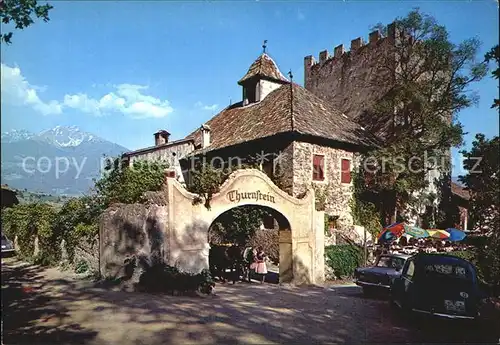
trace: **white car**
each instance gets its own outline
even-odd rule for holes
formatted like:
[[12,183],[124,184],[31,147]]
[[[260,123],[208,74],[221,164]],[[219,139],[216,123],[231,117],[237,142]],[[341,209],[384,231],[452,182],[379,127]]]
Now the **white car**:
[[2,232],[1,237],[1,250],[2,256],[7,255],[11,255],[15,253],[15,249],[13,244]]

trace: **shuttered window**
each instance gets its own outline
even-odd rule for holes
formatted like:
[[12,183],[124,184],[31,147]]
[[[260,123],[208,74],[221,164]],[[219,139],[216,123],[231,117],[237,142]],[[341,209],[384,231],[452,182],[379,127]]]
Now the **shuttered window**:
[[170,178],[174,178],[176,177],[176,173],[175,170],[167,170],[165,173],[166,176]]
[[346,159],[342,159],[341,164],[341,183],[351,183],[351,177],[350,160]]
[[313,180],[316,181],[323,181],[324,179],[324,156],[320,155],[313,155]]

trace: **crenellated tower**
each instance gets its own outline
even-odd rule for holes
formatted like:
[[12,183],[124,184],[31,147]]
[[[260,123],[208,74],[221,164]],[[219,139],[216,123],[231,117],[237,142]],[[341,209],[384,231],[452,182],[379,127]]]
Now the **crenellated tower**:
[[350,50],[346,52],[343,44],[336,46],[333,50],[333,56],[326,50],[319,53],[319,62],[312,56],[305,56],[304,61],[304,84],[305,88],[320,97],[329,101],[348,116],[352,118],[357,118],[363,110],[367,109],[386,92],[392,85],[393,77],[385,67],[391,60],[392,48],[397,40],[396,25],[393,23],[388,26],[387,36],[383,38],[379,30],[370,32],[368,42],[365,43],[361,37],[351,40]]

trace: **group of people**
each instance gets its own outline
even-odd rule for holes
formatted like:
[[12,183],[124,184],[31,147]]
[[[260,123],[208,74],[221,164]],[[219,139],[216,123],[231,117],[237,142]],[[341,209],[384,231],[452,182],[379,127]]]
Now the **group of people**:
[[261,279],[261,283],[264,283],[266,276],[268,272],[267,270],[266,259],[267,257],[262,247],[260,246],[257,248],[246,248],[244,255],[246,263],[249,265],[248,279],[250,280],[252,273],[258,275]]
[[465,244],[441,240],[431,239],[419,239],[411,238],[407,240],[406,238],[402,237],[396,242],[391,243],[388,247],[379,249],[389,253],[393,253],[414,254],[421,252],[428,253],[445,253],[462,250],[465,250],[467,246]]

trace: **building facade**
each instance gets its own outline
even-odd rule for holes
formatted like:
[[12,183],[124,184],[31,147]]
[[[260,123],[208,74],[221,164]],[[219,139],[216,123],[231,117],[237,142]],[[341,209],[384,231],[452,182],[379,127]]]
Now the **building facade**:
[[161,159],[171,162],[171,173],[182,183],[189,185],[191,171],[202,161],[221,168],[252,162],[257,163],[262,171],[272,178],[280,178],[280,187],[293,197],[301,197],[312,185],[317,191],[317,196],[322,195],[324,211],[337,218],[340,226],[348,228],[354,224],[349,209],[352,182],[351,171],[356,164],[357,154],[377,145],[377,139],[357,123],[326,101],[284,77],[276,64],[267,53],[262,53],[238,82],[242,89],[242,100],[229,106],[181,140],[169,141],[168,131],[155,132],[155,146],[126,153],[123,157],[130,162],[140,159]]

